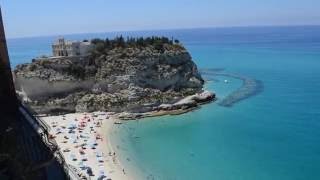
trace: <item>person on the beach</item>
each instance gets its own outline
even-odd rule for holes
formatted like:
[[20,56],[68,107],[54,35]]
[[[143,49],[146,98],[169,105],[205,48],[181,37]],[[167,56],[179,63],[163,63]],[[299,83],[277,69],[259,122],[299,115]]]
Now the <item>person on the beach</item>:
[[123,168],[123,173],[126,174],[124,169]]

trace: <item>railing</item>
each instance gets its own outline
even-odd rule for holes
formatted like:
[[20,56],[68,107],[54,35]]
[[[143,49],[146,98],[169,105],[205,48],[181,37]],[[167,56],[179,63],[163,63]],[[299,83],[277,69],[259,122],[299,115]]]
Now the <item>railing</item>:
[[[29,123],[40,136],[42,140],[43,143],[48,147],[59,163],[60,163],[69,179],[74,179],[78,180],[82,179],[74,169],[70,168],[70,167],[65,161],[64,157],[58,147],[57,142],[53,139],[49,138],[49,133],[50,129],[49,125],[39,118],[34,115],[38,114],[35,112],[30,108],[23,104],[20,104],[19,110],[25,117],[28,121]],[[88,180],[91,177],[87,177]],[[34,114],[30,113],[33,112]]]
[[19,108],[19,110],[24,116],[29,123],[33,128],[41,137],[43,141],[50,149],[53,153],[58,149],[58,148],[57,144],[51,141],[48,136],[49,136],[49,130],[46,124],[38,119],[39,118],[34,117],[30,112],[25,106],[21,104]]
[[48,124],[39,118],[37,117],[38,113],[31,109],[31,108],[24,104],[21,104],[21,107],[26,110],[26,111],[29,115],[34,117],[42,128],[43,129],[49,132],[51,128],[50,127]]

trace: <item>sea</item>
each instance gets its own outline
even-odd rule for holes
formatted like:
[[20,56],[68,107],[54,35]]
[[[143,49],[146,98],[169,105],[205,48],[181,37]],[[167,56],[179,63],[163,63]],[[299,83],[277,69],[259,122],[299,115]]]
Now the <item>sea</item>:
[[[189,180],[199,179],[209,180],[320,180],[320,26],[300,26],[268,27],[242,27],[185,29],[145,31],[97,33],[62,35],[67,39],[78,40],[120,36],[143,36],[162,35],[179,39],[187,48],[206,81],[204,88],[215,93],[217,97],[216,101],[204,105],[200,108],[186,114],[148,118],[126,122],[114,128],[110,138],[120,160],[126,171],[138,179]],[[37,56],[51,54],[51,43],[60,36],[8,39],[8,45],[12,67],[22,63],[27,63]],[[240,76],[257,83],[249,84]],[[225,101],[233,102],[225,106]]]

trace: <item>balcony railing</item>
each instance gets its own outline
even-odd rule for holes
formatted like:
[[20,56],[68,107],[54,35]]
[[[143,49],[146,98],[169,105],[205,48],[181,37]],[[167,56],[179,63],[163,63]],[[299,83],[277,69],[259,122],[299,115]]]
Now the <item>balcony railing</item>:
[[[65,172],[65,174],[69,176],[68,178],[70,179],[74,179],[79,180],[84,178],[80,177],[75,169],[76,168],[71,168],[65,161],[65,159],[63,155],[59,149],[56,140],[49,137],[50,126],[45,122],[36,116],[38,114],[31,109],[31,108],[27,107],[27,105],[21,104],[19,108],[20,113],[21,113],[32,127],[38,134],[41,138],[43,143],[49,148],[52,154],[60,164],[63,168]],[[90,179],[90,177],[86,177],[86,179]]]

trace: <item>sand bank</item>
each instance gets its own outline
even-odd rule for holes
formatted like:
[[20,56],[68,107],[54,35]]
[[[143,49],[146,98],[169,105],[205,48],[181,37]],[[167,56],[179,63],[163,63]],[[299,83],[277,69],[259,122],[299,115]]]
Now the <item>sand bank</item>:
[[90,179],[97,179],[100,177],[104,177],[104,179],[125,180],[134,179],[123,167],[118,159],[117,154],[111,144],[109,135],[111,132],[113,126],[116,126],[115,122],[118,121],[115,117],[108,113],[97,112],[93,113],[78,113],[55,116],[41,117],[51,128],[50,133],[57,143],[66,161],[71,167],[75,167],[81,175],[88,177],[90,173],[88,175],[88,169],[93,170]]

